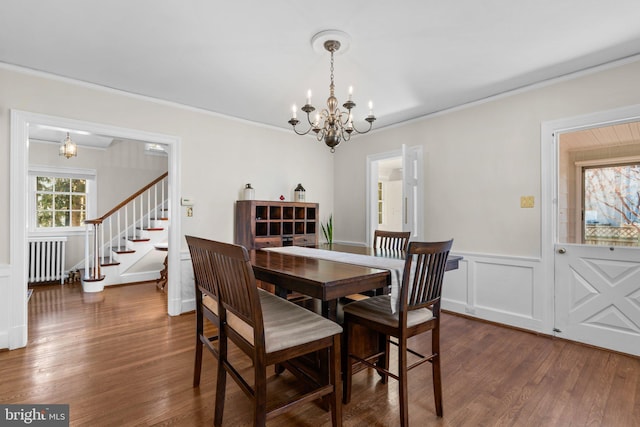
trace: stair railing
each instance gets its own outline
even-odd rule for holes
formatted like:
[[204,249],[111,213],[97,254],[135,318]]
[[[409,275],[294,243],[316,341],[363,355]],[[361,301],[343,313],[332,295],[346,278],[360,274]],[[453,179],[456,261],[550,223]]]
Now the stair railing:
[[[101,217],[83,221],[87,226],[85,232],[85,268],[84,281],[97,281],[105,279],[101,272],[101,265],[105,265],[105,252],[109,253],[107,265],[113,263],[113,252],[122,249],[130,239],[135,239],[137,227],[141,230],[145,228],[152,228],[152,220],[167,219],[164,210],[166,206],[166,195],[168,195],[168,172],[160,176],[121,202]],[[118,246],[114,248],[114,240]]]

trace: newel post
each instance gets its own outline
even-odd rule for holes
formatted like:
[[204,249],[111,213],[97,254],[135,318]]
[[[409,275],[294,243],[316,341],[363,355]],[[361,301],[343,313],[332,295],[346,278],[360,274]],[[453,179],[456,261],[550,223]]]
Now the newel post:
[[[101,274],[100,249],[100,228],[102,223],[102,219],[95,219],[93,220],[86,220],[84,221],[87,226],[85,233],[85,272],[82,279],[84,292],[96,292],[102,290],[102,286],[90,285],[92,286],[85,286],[85,282],[96,282],[101,281],[105,278]],[[91,229],[93,232],[93,245],[91,245],[90,239]],[[90,247],[93,246],[93,254],[90,254]]]

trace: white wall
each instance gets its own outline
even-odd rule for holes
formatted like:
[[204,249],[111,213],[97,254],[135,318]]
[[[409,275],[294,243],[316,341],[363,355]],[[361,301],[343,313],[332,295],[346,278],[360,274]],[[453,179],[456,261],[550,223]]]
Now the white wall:
[[[640,103],[640,61],[600,70],[428,117],[354,138],[340,145],[332,156],[322,144],[286,132],[107,91],[0,68],[0,115],[7,127],[0,129],[0,264],[10,262],[9,246],[8,173],[9,109],[13,108],[178,136],[182,139],[182,195],[195,200],[194,217],[181,219],[183,233],[230,241],[233,237],[233,204],[245,183],[251,182],[256,189],[256,198],[273,199],[302,182],[307,191],[307,200],[320,202],[322,221],[333,212],[336,241],[365,242],[365,168],[367,155],[401,149],[401,144],[422,145],[425,155],[425,238],[431,240],[454,237],[454,252],[466,257],[460,269],[447,274],[444,307],[492,320],[549,333],[553,324],[549,277],[549,261],[541,258],[542,224],[541,199],[541,124],[547,121],[607,110]],[[522,195],[535,195],[535,209],[521,209],[519,202]],[[7,328],[0,315],[0,339]],[[6,299],[0,299],[0,312],[6,312]]]
[[585,114],[640,103],[640,62],[635,62],[534,89],[377,131],[367,135],[356,137],[337,148],[335,159],[335,227],[340,240],[365,242],[364,199],[366,155],[400,149],[402,144],[424,146],[425,157],[425,237],[431,239],[454,236],[456,250],[536,257],[540,255],[540,203],[533,209],[520,209],[520,195],[534,195],[537,203],[540,196],[540,125],[544,121]]
[[[168,103],[157,102],[140,97],[5,66],[0,68],[0,119],[4,125],[0,127],[0,264],[11,264],[9,209],[10,110],[13,109],[174,136],[181,138],[181,196],[195,200],[194,216],[187,218],[182,211],[174,214],[174,220],[180,220],[183,233],[232,242],[234,234],[234,203],[239,197],[245,183],[251,182],[256,190],[256,198],[275,199],[282,194],[291,201],[294,187],[301,181],[306,189],[306,200],[319,203],[321,220],[333,210],[333,156],[326,147],[313,139],[300,137],[289,131],[261,126]],[[0,313],[8,313],[10,301],[0,294]],[[0,315],[0,340],[9,327],[6,319]],[[288,106],[282,106],[285,123]],[[181,252],[186,251],[186,242],[182,239]],[[19,283],[12,283],[9,277],[9,286],[26,286]],[[6,342],[0,341],[0,348],[6,347]],[[281,108],[266,104],[264,108]]]
[[[425,240],[454,239],[453,251],[466,257],[461,269],[447,274],[443,307],[518,326],[550,333],[553,325],[552,284],[544,281],[551,263],[542,264],[541,181],[546,178],[541,176],[541,126],[543,122],[608,110],[640,103],[640,62],[636,60],[495,98],[354,138],[337,149],[335,160],[334,224],[337,241],[366,242],[365,205],[365,178],[366,156],[400,149],[403,143],[409,146],[422,145],[424,150],[425,210]],[[535,196],[535,208],[520,209],[520,196]]]

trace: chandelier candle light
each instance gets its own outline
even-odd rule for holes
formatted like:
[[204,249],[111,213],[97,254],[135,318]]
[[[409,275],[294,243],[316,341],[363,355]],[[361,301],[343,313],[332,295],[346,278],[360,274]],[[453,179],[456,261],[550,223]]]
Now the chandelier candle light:
[[310,128],[302,132],[295,128],[301,122],[296,118],[297,108],[294,104],[292,110],[293,114],[288,123],[292,125],[294,132],[299,135],[306,135],[311,131],[315,132],[318,141],[324,140],[325,144],[330,148],[332,153],[335,152],[335,148],[342,140],[349,141],[352,133],[363,134],[370,131],[376,118],[373,113],[373,106],[370,100],[369,105],[369,114],[364,120],[370,124],[366,130],[358,130],[353,122],[352,109],[357,105],[352,101],[353,88],[349,86],[349,94],[348,99],[342,106],[346,109],[341,111],[338,107],[338,101],[334,93],[335,89],[334,82],[334,53],[340,49],[342,43],[337,39],[347,34],[334,31],[327,31],[316,34],[312,40],[312,44],[326,39],[323,44],[325,50],[329,51],[331,56],[330,65],[330,95],[327,101],[327,107],[320,112],[316,113],[313,122],[310,114],[317,109],[311,103],[311,90],[308,91],[305,105],[301,109],[306,115]]

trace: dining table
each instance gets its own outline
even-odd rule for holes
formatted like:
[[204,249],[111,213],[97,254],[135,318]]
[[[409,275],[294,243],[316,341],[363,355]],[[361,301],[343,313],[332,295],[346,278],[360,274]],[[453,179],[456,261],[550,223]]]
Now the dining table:
[[[289,248],[257,249],[251,250],[249,254],[255,276],[257,280],[275,285],[275,293],[284,297],[290,290],[321,301],[321,314],[336,321],[335,314],[331,309],[335,307],[338,300],[346,296],[371,291],[379,293],[388,289],[392,284],[393,271],[384,267],[384,262],[375,262],[377,258],[401,261],[406,256],[403,251],[386,250],[354,245],[333,243],[318,245],[312,248],[304,248],[303,255],[287,249]],[[353,263],[343,260],[339,261],[324,258],[320,255],[315,255],[313,249],[319,249],[318,253],[336,252],[361,256]],[[449,255],[446,267],[447,271],[457,269],[462,256]]]
[[[313,247],[289,247],[254,249],[248,251],[255,278],[259,281],[274,285],[276,294],[286,299],[291,291],[310,297],[321,304],[320,311],[323,316],[340,323],[341,300],[350,295],[371,291],[375,294],[387,292],[400,281],[406,252],[393,250],[378,249],[355,245],[331,243],[318,245]],[[290,361],[276,367],[276,372],[281,372],[286,368],[301,379],[317,382],[326,382],[328,378],[326,355],[319,355],[314,359]],[[374,354],[385,345],[383,337],[362,328],[356,328],[351,336],[354,352],[361,355]],[[448,255],[446,271],[458,268],[461,256]],[[365,366],[354,366],[354,371],[362,370]]]

